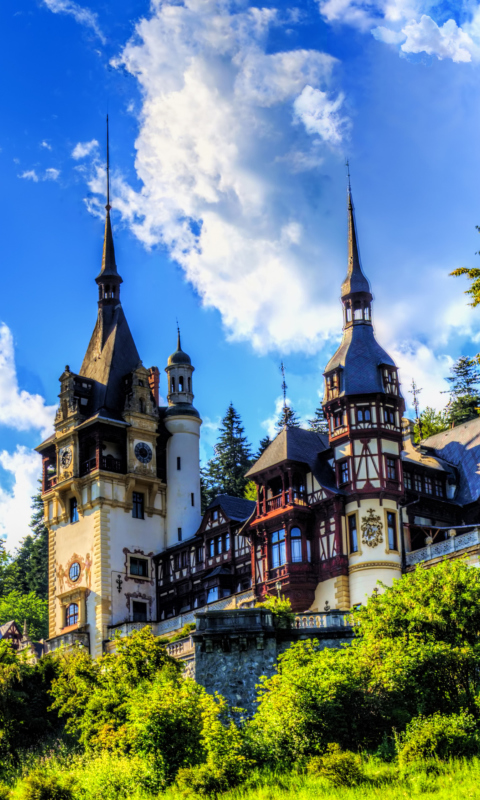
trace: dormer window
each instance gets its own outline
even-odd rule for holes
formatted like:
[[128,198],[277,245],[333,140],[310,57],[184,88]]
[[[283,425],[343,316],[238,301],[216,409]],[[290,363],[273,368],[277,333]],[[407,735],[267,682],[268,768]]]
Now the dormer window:
[[346,311],[346,321],[349,322],[352,320],[352,311],[351,306],[347,306]]
[[334,418],[334,427],[337,428],[341,427],[343,424],[343,415],[341,411],[335,413]]
[[364,309],[364,312],[363,317],[364,315],[364,320],[370,320],[370,310],[368,306],[367,305]]
[[383,379],[384,389],[386,393],[398,395],[398,378],[396,368],[383,368]]

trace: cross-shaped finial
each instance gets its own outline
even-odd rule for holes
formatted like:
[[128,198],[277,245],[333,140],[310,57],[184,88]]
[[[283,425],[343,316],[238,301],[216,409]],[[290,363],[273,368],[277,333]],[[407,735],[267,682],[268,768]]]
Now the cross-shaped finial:
[[351,190],[350,174],[349,165],[349,160],[347,157],[345,160],[345,166],[347,170],[348,188],[349,193]]
[[420,439],[422,439],[422,425],[420,417],[419,408],[420,408],[419,403],[418,397],[422,390],[417,387],[413,378],[412,380],[412,389],[408,391],[413,395],[413,405],[415,410],[416,416],[416,420],[418,427],[419,431]]

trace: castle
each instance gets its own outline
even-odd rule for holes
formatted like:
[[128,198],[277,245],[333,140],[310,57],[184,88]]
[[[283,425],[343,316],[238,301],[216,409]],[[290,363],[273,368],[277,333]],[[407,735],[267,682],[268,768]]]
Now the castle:
[[116,264],[108,198],[102,262],[98,277],[98,318],[79,372],[66,367],[60,378],[60,401],[53,434],[37,448],[43,460],[42,494],[49,537],[49,650],[78,639],[88,646],[93,657],[101,654],[117,629],[150,624],[158,634],[177,629],[198,610],[234,607],[279,592],[289,598],[295,611],[347,610],[375,591],[378,579],[387,585],[418,563],[428,565],[443,557],[468,553],[471,563],[479,563],[480,418],[414,445],[411,422],[405,419],[397,366],[374,337],[371,288],[360,263],[352,195],[348,190],[348,273],[342,285],[343,339],[326,367],[323,405],[329,434],[320,434],[295,427],[285,427],[246,474],[257,485],[257,502],[219,495],[201,515],[199,448],[201,417],[193,404],[193,364],[179,341],[165,368],[168,378],[167,407],[159,406],[159,369],[143,366],[121,305],[121,278]]

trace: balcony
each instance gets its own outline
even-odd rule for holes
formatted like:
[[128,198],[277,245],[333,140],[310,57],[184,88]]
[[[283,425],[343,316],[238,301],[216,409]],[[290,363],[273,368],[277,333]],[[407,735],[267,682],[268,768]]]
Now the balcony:
[[471,526],[467,532],[457,535],[456,530],[452,528],[453,535],[449,535],[448,539],[427,545],[423,548],[411,552],[406,554],[406,563],[407,567],[446,556],[455,554],[473,546],[480,544],[480,528]]
[[274,510],[281,508],[283,504],[283,495],[281,494],[268,499],[267,500],[267,513]]
[[[114,457],[110,455],[100,457],[100,469],[111,472],[118,473],[124,473],[124,464],[123,460]],[[87,475],[97,469],[97,460],[96,456],[87,460],[82,463],[80,472],[81,476]]]
[[305,506],[308,505],[307,499],[305,494],[294,489],[292,490],[286,490],[285,495],[280,494],[266,500],[266,507],[267,513],[279,509],[288,505],[301,505]]
[[303,629],[310,631],[314,629],[323,630],[336,630],[341,629],[352,630],[352,617],[350,612],[337,611],[336,610],[325,612],[310,612],[303,614],[296,614],[293,627],[296,629]]

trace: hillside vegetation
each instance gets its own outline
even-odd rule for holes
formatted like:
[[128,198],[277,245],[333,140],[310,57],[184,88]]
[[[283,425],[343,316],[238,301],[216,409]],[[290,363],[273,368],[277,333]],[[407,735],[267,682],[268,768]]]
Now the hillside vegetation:
[[268,800],[272,798],[403,798],[417,795],[477,797],[480,757],[480,571],[463,563],[446,561],[429,570],[419,568],[369,600],[367,605],[354,613],[356,637],[351,645],[338,650],[320,650],[315,641],[298,642],[281,657],[276,675],[260,680],[257,714],[236,725],[222,696],[210,697],[201,686],[183,675],[181,665],[169,657],[162,642],[146,628],[118,641],[117,652],[94,661],[81,649],[55,654],[33,667],[0,644],[0,796],[29,800],[101,800],[198,797],[221,795],[236,800]]

